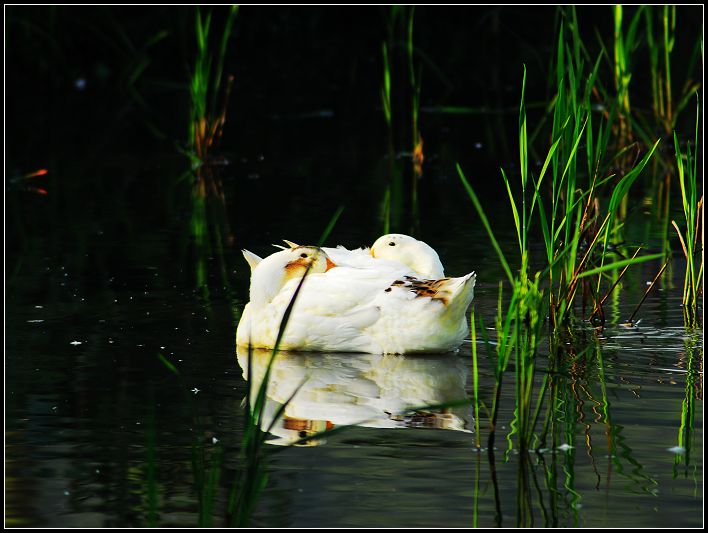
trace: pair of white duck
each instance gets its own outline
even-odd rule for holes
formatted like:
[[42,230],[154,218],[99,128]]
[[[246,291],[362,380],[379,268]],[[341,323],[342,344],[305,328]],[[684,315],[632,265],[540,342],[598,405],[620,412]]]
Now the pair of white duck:
[[245,249],[243,253],[251,268],[250,302],[246,305],[237,330],[237,345],[271,349],[275,344],[283,316],[301,280],[305,277],[288,321],[279,348],[287,350],[357,352],[389,354],[444,352],[456,349],[468,334],[466,312],[473,298],[476,276],[474,272],[460,278],[446,278],[438,255],[430,246],[407,235],[391,234],[379,238],[370,249],[321,248],[299,245],[286,241],[290,247],[262,259]]

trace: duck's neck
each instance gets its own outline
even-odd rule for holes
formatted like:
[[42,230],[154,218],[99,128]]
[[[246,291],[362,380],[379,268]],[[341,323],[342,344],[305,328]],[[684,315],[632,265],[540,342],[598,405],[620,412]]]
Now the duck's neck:
[[286,281],[284,269],[278,263],[270,261],[266,257],[252,273],[250,288],[250,302],[255,309],[259,309],[263,308],[270,303],[280,290]]
[[287,257],[282,257],[280,252],[272,255],[262,260],[252,272],[250,290],[250,301],[255,309],[260,309],[270,304],[286,283],[292,279],[302,277],[308,268],[297,264],[293,265],[293,262],[288,262]]
[[409,266],[419,274],[429,279],[439,279],[444,277],[444,270],[437,253],[431,247],[424,243],[418,242],[419,248],[415,254],[411,254],[408,260]]

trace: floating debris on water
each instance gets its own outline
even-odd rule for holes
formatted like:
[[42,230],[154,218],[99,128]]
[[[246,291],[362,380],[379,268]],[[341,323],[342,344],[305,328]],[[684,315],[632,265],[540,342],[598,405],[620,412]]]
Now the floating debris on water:
[[75,346],[83,344],[82,343],[82,341],[79,341],[75,340],[71,342],[70,343],[70,344]]
[[41,323],[45,321],[42,319],[34,319],[32,320],[27,320],[28,323]]
[[195,395],[201,391],[199,389],[195,387],[195,388],[191,390]]
[[566,451],[571,449],[574,447],[566,443],[564,443],[557,448],[562,451]]
[[687,449],[681,446],[675,446],[666,450],[669,451],[669,452],[677,454],[684,454],[686,450]]

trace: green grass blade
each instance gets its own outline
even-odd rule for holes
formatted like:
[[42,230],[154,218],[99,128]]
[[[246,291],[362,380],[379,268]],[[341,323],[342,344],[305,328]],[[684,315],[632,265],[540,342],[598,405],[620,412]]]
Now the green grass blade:
[[652,260],[663,258],[663,253],[657,253],[639,257],[626,259],[603,265],[592,269],[586,270],[577,275],[578,279],[622,268],[627,265],[633,265]]

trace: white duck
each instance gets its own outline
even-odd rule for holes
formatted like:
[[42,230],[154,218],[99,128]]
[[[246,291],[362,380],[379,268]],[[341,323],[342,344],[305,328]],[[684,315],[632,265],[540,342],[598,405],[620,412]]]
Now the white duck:
[[[403,265],[414,272],[420,278],[437,280],[444,277],[444,270],[438,255],[434,249],[424,242],[404,234],[388,234],[379,238],[370,249],[348,250],[341,246],[334,248],[323,248],[332,261],[339,266],[349,266],[357,268],[382,268],[386,263],[382,260],[395,262],[398,268]],[[292,247],[296,244],[286,241]]]
[[245,308],[237,330],[237,344],[243,346],[250,344],[256,348],[271,348],[275,345],[282,318],[303,276],[308,273],[295,302],[279,348],[289,350],[385,353],[442,352],[456,349],[468,333],[466,311],[473,298],[473,290],[476,277],[474,273],[458,278],[424,279],[421,274],[432,278],[443,272],[438,256],[428,245],[405,235],[387,235],[377,240],[371,250],[321,249],[289,243],[291,247],[262,259],[244,249],[244,255],[252,269],[250,301]]

